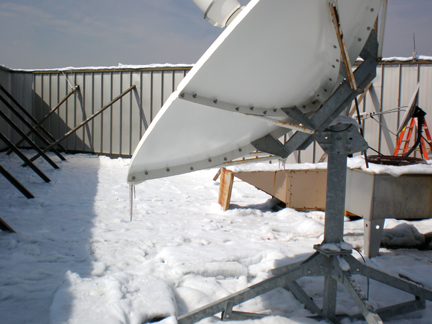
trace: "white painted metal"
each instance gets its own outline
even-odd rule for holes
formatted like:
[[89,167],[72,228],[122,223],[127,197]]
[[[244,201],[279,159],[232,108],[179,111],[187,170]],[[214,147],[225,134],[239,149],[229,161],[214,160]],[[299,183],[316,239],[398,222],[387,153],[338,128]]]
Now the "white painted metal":
[[[193,95],[212,100],[257,109],[276,109],[297,106],[305,113],[314,112],[329,97],[340,81],[340,52],[327,1],[252,0],[200,59],[165,104],[136,149],[129,169],[128,182],[137,183],[149,179],[172,175],[218,165],[226,159],[231,160],[242,155],[254,140],[271,133],[280,137],[284,132],[279,127],[264,120],[258,120],[212,107],[183,100],[180,96]],[[380,8],[381,0],[339,0],[338,4],[340,19],[351,61],[355,61],[370,33]]]
[[383,0],[382,10],[380,27],[379,30],[379,40],[378,38],[379,43],[378,54],[378,58],[381,59],[382,57],[383,48],[384,44],[384,38],[386,21],[387,9],[388,4],[388,0]]
[[240,3],[236,0],[192,0],[200,9],[204,14],[204,18],[208,18],[210,23],[215,26],[219,27],[223,27],[227,26],[228,22],[233,15],[237,14],[240,8]]

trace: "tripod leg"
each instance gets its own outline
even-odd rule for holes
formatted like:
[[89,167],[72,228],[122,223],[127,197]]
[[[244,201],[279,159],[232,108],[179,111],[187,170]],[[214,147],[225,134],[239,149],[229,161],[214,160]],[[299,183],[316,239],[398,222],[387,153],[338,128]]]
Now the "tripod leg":
[[345,259],[348,263],[350,265],[351,271],[377,281],[419,297],[427,300],[432,301],[432,290],[411,282],[407,280],[398,278],[391,275],[381,270],[375,269],[360,262],[351,256],[345,256]]
[[349,272],[343,272],[343,283],[346,289],[369,324],[383,324],[383,322],[372,306],[366,299],[362,292],[361,292],[360,288],[353,278]]
[[300,302],[304,304],[306,309],[308,309],[311,313],[316,314],[321,316],[322,315],[322,311],[321,310],[306,293],[299,285],[296,281],[293,281],[288,283],[283,287],[286,289],[292,292],[292,293]]

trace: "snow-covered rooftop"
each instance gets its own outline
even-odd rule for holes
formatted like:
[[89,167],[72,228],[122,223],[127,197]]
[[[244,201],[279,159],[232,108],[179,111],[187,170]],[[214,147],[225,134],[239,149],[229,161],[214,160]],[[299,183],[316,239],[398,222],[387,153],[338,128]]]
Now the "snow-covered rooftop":
[[[217,170],[206,170],[178,176],[148,181],[136,187],[135,209],[132,223],[129,214],[129,188],[126,182],[129,159],[116,159],[88,154],[66,155],[67,161],[57,161],[62,169],[54,170],[41,158],[35,164],[52,179],[50,183],[43,182],[31,169],[20,167],[21,161],[14,155],[1,157],[0,163],[30,190],[37,198],[28,200],[0,176],[0,217],[15,229],[17,233],[0,232],[0,308],[2,324],[30,323],[35,324],[55,323],[83,324],[143,323],[164,317],[163,324],[175,324],[175,316],[195,309],[269,277],[269,269],[304,259],[314,252],[313,245],[323,241],[324,212],[299,212],[288,208],[277,212],[270,210],[274,202],[270,196],[239,180],[235,180],[230,209],[224,213],[217,203],[219,183],[212,180]],[[391,250],[381,249],[381,256],[365,260],[368,264],[396,275],[404,275],[432,289],[432,252],[413,249]],[[317,323],[306,316],[312,315],[285,289],[277,289],[239,306],[239,310],[272,315],[252,323],[264,324],[289,323]],[[423,234],[431,231],[432,223],[430,219],[415,222],[387,220],[384,241],[391,245],[415,246],[425,241]],[[406,301],[406,296],[372,280],[369,284],[371,302],[375,307]],[[351,221],[345,220],[346,241],[361,249],[363,244],[363,220]],[[427,301],[425,309],[387,323],[427,324],[432,317],[432,304]],[[298,281],[319,306],[323,299],[321,278],[305,278]],[[340,289],[337,313],[355,314],[357,310],[346,291]],[[364,278],[355,278],[365,292],[368,284]],[[215,319],[209,318],[202,323],[218,323]],[[353,256],[362,259],[356,251]],[[34,152],[24,152],[31,157]]]

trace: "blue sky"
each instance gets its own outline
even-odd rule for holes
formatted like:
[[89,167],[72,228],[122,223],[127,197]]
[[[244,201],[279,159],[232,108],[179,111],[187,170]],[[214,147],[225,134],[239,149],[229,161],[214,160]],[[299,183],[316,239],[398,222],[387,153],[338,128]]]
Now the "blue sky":
[[[195,63],[220,33],[221,29],[212,26],[204,20],[201,12],[190,0],[14,0],[0,0],[0,64],[13,68],[33,68],[33,69],[92,66],[115,66],[119,64],[184,63]],[[411,56],[413,48],[413,33],[415,33],[418,54],[432,56],[432,0],[389,0],[384,50],[384,56]],[[241,4],[246,4],[249,0],[241,0]]]

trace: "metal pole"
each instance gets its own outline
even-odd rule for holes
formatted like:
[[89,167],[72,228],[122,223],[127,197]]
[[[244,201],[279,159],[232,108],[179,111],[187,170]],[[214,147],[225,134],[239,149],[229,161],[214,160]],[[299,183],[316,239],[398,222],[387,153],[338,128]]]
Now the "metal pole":
[[[73,133],[85,125],[90,121],[96,117],[113,104],[124,96],[129,92],[137,86],[133,85],[132,86],[118,96],[109,103],[103,107],[97,112],[82,122],[74,128],[68,132],[61,138],[44,149],[43,152],[47,151],[65,139]],[[30,159],[30,161],[34,161],[36,159],[40,156],[40,153]]]
[[[35,124],[35,126],[31,127],[25,125],[31,129],[28,135],[27,136],[33,132],[37,132],[36,127],[37,129],[38,122],[12,95],[2,86],[0,84],[0,90],[4,92],[4,93],[15,105],[15,106],[19,108],[25,116]],[[55,138],[41,125],[39,125],[41,130],[50,140],[55,141]],[[65,160],[67,160],[59,153],[61,155],[58,155],[60,159]],[[64,150],[64,148],[60,146],[59,147]],[[21,139],[22,142],[25,139]],[[14,114],[16,114],[15,112],[14,110]]]
[[[62,105],[75,91],[75,90],[79,89],[79,85],[77,85],[52,109],[51,109],[49,113],[42,118],[34,127],[35,128],[41,127],[42,123]],[[18,146],[26,139],[22,139],[15,145]],[[32,132],[32,130],[25,135],[29,136]],[[66,149],[62,147],[62,148],[67,154],[67,150]],[[9,151],[7,153],[8,155],[13,152]]]
[[10,182],[28,199],[35,198],[33,194],[29,191],[17,180],[6,170],[0,165],[0,173]]
[[[4,97],[0,95],[0,99],[19,120],[27,127],[32,130],[35,134],[44,144],[49,145],[51,144],[24,118],[6,101]],[[62,160],[66,160],[56,149],[52,148],[52,151]]]
[[329,153],[328,156],[326,206],[325,218],[324,239],[323,243],[340,243],[343,239],[343,238],[345,203],[346,177],[347,173],[347,156],[339,153]]
[[46,182],[50,182],[50,179],[38,168],[15,146],[8,138],[1,133],[0,134],[0,138],[4,143],[10,147],[12,151],[16,153],[22,160],[28,164],[29,164],[30,168],[37,174]]
[[41,156],[55,169],[59,169],[59,168],[42,150],[17,126],[4,112],[0,110],[0,117],[2,117],[19,135],[26,139],[26,140],[32,147],[34,149],[38,152],[38,157]]

